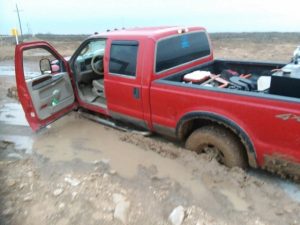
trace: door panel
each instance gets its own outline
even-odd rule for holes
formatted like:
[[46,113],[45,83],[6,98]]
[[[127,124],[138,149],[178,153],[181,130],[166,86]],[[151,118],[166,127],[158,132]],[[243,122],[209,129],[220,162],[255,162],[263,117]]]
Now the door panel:
[[[105,83],[106,90],[106,95],[108,103],[108,108],[112,116],[117,118],[115,119],[121,119],[122,115],[125,117],[123,119],[138,126],[145,127],[143,116],[142,99],[140,92],[141,87],[137,82],[139,81],[112,75]],[[127,119],[131,117],[130,121]],[[117,117],[113,115],[119,115]]]
[[[33,105],[37,114],[38,118],[42,120],[47,118],[66,107],[71,105],[74,101],[74,97],[71,83],[69,77],[68,73],[61,73],[53,76],[45,75],[32,79],[26,81],[27,87],[29,91],[30,95],[32,99]],[[43,82],[37,82],[41,80]]]
[[15,52],[15,61],[16,79],[18,95],[28,122],[33,130],[37,130],[51,123],[73,109],[77,106],[75,99],[73,90],[74,84],[72,83],[71,74],[68,63],[48,42],[39,41],[37,42],[28,42],[17,45]]

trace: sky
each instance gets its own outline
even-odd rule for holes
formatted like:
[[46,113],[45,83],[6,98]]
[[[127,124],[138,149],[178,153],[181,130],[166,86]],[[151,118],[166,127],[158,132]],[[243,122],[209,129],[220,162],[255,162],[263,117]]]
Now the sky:
[[286,0],[282,1],[270,0],[144,0],[37,0],[0,0],[0,35],[9,34],[11,29],[15,27],[19,29],[18,21],[16,11],[16,4],[18,4],[24,34],[25,33],[86,34],[103,31],[109,29],[128,27],[159,26],[164,25],[195,26],[203,26],[210,32],[266,32],[270,31],[287,32],[300,32],[300,0]]

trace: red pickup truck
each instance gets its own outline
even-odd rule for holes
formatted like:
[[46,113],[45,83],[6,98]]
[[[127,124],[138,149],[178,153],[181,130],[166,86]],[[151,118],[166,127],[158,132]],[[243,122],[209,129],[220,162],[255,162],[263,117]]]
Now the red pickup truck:
[[[15,57],[16,78],[19,98],[31,128],[37,130],[51,123],[70,111],[79,107],[117,121],[128,122],[149,131],[178,139],[185,143],[186,149],[213,154],[219,162],[230,167],[238,166],[244,168],[248,166],[258,167],[297,178],[300,170],[300,76],[297,60],[287,65],[279,63],[222,60],[214,59],[210,41],[205,29],[201,27],[153,27],[116,30],[91,36],[80,45],[71,58],[67,62],[49,43],[42,41],[22,43],[16,46]],[[38,58],[38,70],[34,74],[30,69],[33,65],[25,66],[27,58],[31,60]]]

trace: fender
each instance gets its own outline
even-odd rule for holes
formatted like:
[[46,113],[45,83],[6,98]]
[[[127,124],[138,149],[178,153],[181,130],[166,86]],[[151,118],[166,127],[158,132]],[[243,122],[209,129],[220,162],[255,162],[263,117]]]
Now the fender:
[[196,111],[198,112],[190,112],[181,117],[176,127],[176,135],[178,139],[182,141],[186,138],[183,125],[187,122],[196,119],[200,119],[202,120],[214,122],[224,126],[228,128],[234,132],[241,140],[247,152],[248,160],[250,166],[256,168],[258,167],[256,158],[256,154],[253,143],[250,138],[249,136],[238,124],[231,120],[225,117],[215,113],[207,112],[202,112]]

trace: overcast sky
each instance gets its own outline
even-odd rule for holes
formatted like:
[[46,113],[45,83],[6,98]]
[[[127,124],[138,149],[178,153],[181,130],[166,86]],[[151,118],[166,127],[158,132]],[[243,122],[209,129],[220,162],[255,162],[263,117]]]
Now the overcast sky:
[[264,31],[287,31],[291,32],[296,31],[300,32],[300,0],[286,0],[282,1],[270,0],[144,0],[42,0],[0,0],[0,34],[9,34],[12,27],[18,27],[17,16],[15,10],[15,3],[18,3],[23,27],[23,33],[32,33],[88,34],[98,31],[115,28],[127,27],[167,25],[181,25],[186,26],[193,25],[206,27],[209,32],[241,32]]

